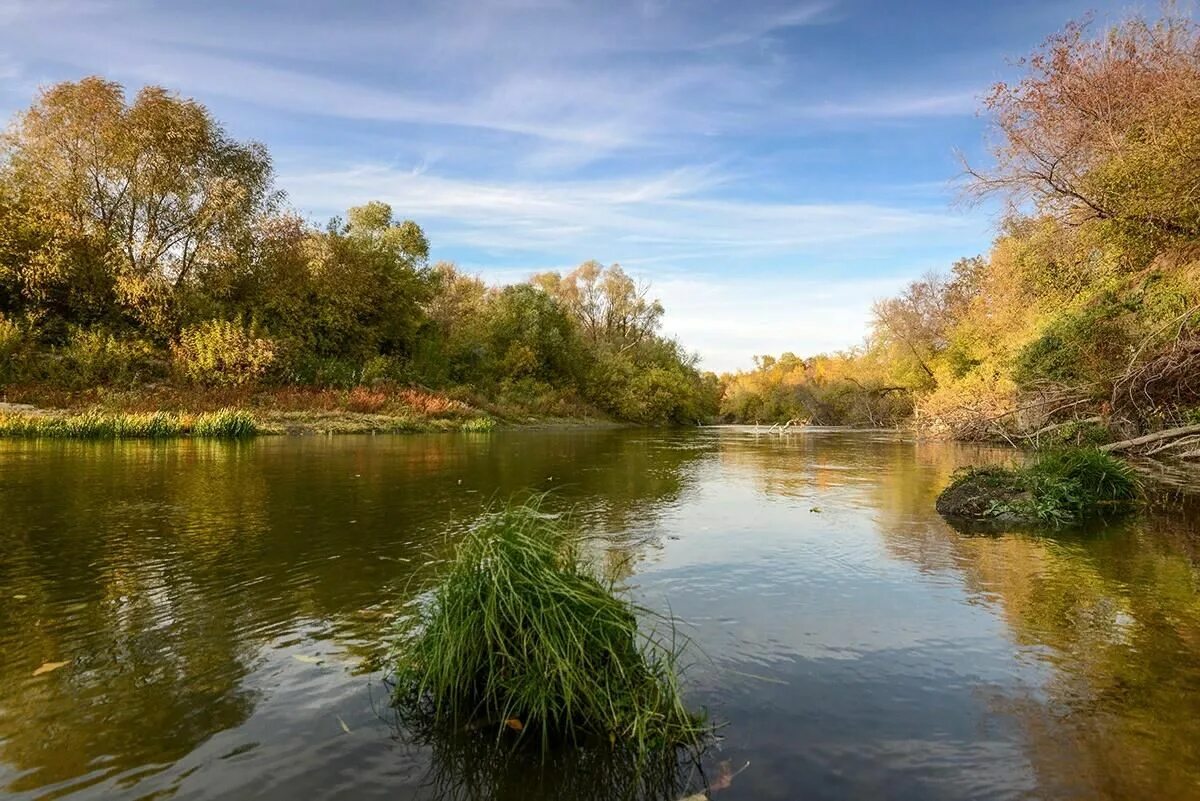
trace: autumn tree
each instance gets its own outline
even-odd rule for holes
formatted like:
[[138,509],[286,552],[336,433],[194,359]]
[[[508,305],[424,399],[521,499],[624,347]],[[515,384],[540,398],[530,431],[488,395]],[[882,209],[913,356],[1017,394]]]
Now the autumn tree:
[[1170,13],[1154,24],[1137,17],[1097,37],[1089,36],[1089,24],[1071,24],[1021,63],[1028,73],[1016,84],[996,84],[985,104],[995,131],[994,165],[984,168],[969,167],[976,193],[1002,193],[1018,208],[1028,201],[1038,211],[1071,226],[1094,220],[1112,223],[1128,236],[1153,243],[1200,236],[1200,28],[1188,18]]
[[[271,161],[262,145],[233,141],[202,105],[157,87],[145,87],[129,104],[120,85],[94,77],[50,87],[17,120],[3,141],[4,180],[9,186],[5,215],[23,235],[24,254],[5,254],[28,263],[7,268],[19,274],[19,291],[28,306],[52,301],[61,313],[77,313],[81,319],[133,320],[164,336],[173,328],[168,309],[198,272],[237,260],[247,250],[252,221],[274,204]],[[87,288],[87,304],[72,296],[80,286]]]
[[563,304],[578,321],[586,338],[594,344],[603,343],[618,351],[624,351],[637,346],[655,334],[661,324],[663,309],[662,304],[649,296],[649,285],[635,281],[618,265],[604,266],[595,261],[587,261],[565,276],[555,273],[546,273],[535,276],[531,281]]

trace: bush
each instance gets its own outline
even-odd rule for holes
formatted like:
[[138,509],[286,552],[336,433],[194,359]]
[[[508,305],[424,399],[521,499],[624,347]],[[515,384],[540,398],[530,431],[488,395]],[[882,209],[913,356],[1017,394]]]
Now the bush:
[[613,585],[596,577],[583,562],[578,539],[533,506],[517,506],[489,515],[460,543],[448,571],[419,612],[401,625],[394,653],[396,677],[395,702],[404,714],[422,722],[460,727],[481,720],[524,737],[535,731],[545,751],[552,743],[614,743],[645,756],[659,749],[696,743],[706,730],[701,719],[684,709],[674,670],[679,651],[639,632],[636,607],[615,595]]
[[143,339],[118,337],[101,328],[73,328],[64,344],[41,357],[32,375],[64,388],[78,389],[106,386],[130,387],[163,376],[165,371],[161,352],[151,343]]
[[25,331],[16,322],[10,321],[0,314],[0,384],[16,381],[20,378],[23,366],[23,358],[26,345]]
[[269,339],[258,336],[253,326],[246,327],[231,321],[212,320],[184,329],[172,347],[172,358],[176,369],[185,379],[205,385],[238,386],[258,382],[266,376],[276,359],[276,344]]
[[1017,354],[1014,367],[1014,378],[1019,385],[1026,387],[1045,380],[1061,384],[1077,385],[1111,380],[1114,370],[1124,364],[1131,338],[1123,323],[1123,315],[1130,311],[1130,306],[1119,302],[1107,294],[1095,304],[1080,312],[1070,313],[1055,319],[1038,338],[1024,346]]

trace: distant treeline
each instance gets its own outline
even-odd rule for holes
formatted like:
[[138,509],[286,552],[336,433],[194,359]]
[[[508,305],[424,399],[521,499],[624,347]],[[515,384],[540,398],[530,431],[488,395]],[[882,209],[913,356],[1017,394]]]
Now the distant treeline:
[[872,331],[861,349],[812,359],[760,357],[756,369],[723,378],[722,412],[728,419],[772,421],[798,417],[822,423],[893,424],[914,416],[921,428],[963,438],[1013,437],[1072,420],[1087,420],[1111,435],[1200,422],[1200,35],[1193,20],[1169,13],[1155,23],[1136,18],[1094,37],[1085,25],[1069,25],[1024,61],[1025,73],[1018,83],[996,85],[984,104],[991,123],[993,157],[989,166],[965,165],[971,194],[1003,198],[1007,211],[989,255],[957,261],[947,275],[930,275],[875,306]]
[[134,387],[157,381],[199,385],[300,384],[341,387],[387,382],[471,393],[531,414],[603,413],[642,423],[693,423],[716,413],[717,378],[700,376],[693,355],[659,333],[663,308],[618,267],[589,262],[567,275],[545,274],[512,286],[491,287],[447,264],[429,264],[429,242],[417,223],[398,219],[384,202],[368,202],[319,227],[291,212],[276,185],[266,147],[232,139],[203,105],[156,87],[145,88],[129,101],[120,85],[94,77],[45,89],[0,140],[0,385],[36,384],[67,388]]

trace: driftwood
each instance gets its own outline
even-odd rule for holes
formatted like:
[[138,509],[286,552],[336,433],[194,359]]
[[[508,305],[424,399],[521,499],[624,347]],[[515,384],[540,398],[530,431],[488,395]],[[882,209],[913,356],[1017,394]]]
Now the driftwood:
[[1200,424],[1161,431],[1101,446],[1100,450],[1107,452],[1122,451],[1161,441],[1200,433]]
[[1200,442],[1200,435],[1192,435],[1169,441],[1165,444],[1157,446],[1145,452],[1145,456],[1151,456],[1165,451],[1188,446],[1193,445]]
[[1068,420],[1046,426],[1034,432],[1022,435],[1028,439],[1039,440],[1042,435],[1073,425],[1092,424],[1103,423],[1103,418],[1099,416],[1088,417],[1088,418]]

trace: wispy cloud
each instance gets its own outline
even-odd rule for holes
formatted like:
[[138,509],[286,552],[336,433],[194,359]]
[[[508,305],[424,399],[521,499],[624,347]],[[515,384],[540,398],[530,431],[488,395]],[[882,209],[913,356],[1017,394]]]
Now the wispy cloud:
[[402,213],[417,209],[423,221],[459,243],[492,250],[523,252],[566,249],[618,260],[648,263],[667,254],[678,260],[748,258],[805,252],[834,243],[896,241],[907,237],[936,235],[964,227],[964,219],[936,208],[924,210],[863,203],[771,203],[732,199],[714,191],[727,184],[726,176],[712,168],[691,168],[613,180],[519,182],[487,182],[373,165],[342,170],[309,172],[285,170],[283,178],[296,205],[315,213],[330,213],[375,197],[387,201]]
[[908,94],[901,92],[834,101],[812,103],[797,109],[798,116],[822,119],[839,119],[854,118],[871,120],[875,119],[916,118],[971,114],[977,109],[984,90],[980,88],[957,91],[938,91]]

